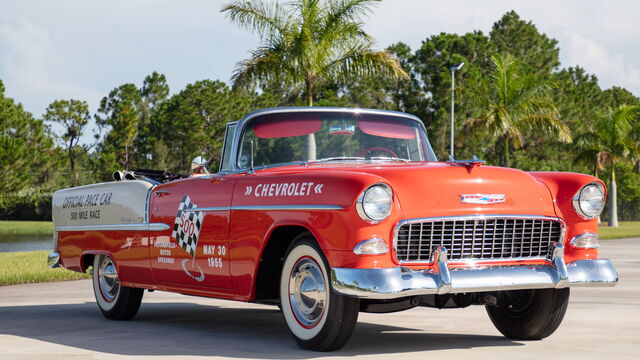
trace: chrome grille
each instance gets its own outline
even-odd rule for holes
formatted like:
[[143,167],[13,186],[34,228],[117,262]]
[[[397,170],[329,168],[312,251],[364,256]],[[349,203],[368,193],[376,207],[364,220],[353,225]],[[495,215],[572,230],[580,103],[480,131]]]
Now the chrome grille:
[[542,217],[475,217],[438,218],[413,220],[401,222],[397,230],[396,237],[394,244],[397,258],[399,262],[432,262],[435,250],[440,246],[447,247],[449,260],[483,260],[517,258],[542,258],[548,256],[551,243],[562,240],[563,225],[558,219]]

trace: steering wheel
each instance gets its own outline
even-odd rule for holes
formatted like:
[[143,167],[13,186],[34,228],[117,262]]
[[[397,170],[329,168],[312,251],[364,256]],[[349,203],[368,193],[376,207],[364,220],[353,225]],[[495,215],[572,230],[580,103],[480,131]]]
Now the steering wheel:
[[385,152],[391,155],[392,157],[397,158],[398,158],[397,154],[391,150],[387,148],[383,147],[372,147],[365,149],[356,155],[354,155],[359,157],[368,153],[372,151],[378,151]]

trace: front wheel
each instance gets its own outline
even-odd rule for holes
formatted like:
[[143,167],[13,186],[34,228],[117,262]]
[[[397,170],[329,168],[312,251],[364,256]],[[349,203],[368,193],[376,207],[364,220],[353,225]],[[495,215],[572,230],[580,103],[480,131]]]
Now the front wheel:
[[109,319],[116,320],[128,320],[134,317],[139,309],[144,291],[143,289],[126,287],[121,285],[117,272],[115,264],[109,256],[101,255],[96,255],[94,259],[93,270],[93,284],[94,294],[99,308],[104,316]]
[[569,288],[549,289],[506,291],[497,293],[497,305],[486,305],[487,312],[492,322],[501,333],[508,338],[526,340],[538,340],[550,336],[559,326],[563,319],[567,309],[570,292]]
[[327,263],[320,249],[311,236],[304,234],[296,239],[290,247],[285,258],[280,281],[280,294],[281,306],[285,321],[291,333],[302,348],[319,351],[331,351],[336,350],[344,346],[350,338],[356,324],[359,310],[359,300],[343,296],[332,292],[329,280]]

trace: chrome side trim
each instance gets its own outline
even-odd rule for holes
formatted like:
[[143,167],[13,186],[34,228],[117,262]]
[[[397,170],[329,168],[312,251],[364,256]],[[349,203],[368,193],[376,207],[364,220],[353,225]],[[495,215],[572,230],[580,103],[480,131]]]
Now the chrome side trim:
[[336,205],[249,205],[245,206],[217,207],[205,207],[186,209],[185,212],[194,212],[201,211],[206,212],[227,211],[231,210],[244,211],[271,211],[275,210],[284,211],[306,211],[304,210],[315,211],[319,210],[322,211],[343,210],[344,207]]
[[228,207],[202,207],[185,209],[182,211],[187,212],[196,212],[201,211],[206,212],[225,211],[229,211],[230,209],[230,207],[226,206]]
[[55,231],[163,231],[172,228],[168,225],[163,223],[136,223],[134,224],[113,224],[91,225],[87,225],[65,226],[56,227]]
[[438,270],[414,270],[403,267],[373,269],[333,268],[331,274],[333,288],[338,294],[369,299],[392,299],[419,295],[498,291],[532,289],[574,287],[593,287],[616,286],[618,279],[618,275],[612,263],[608,259],[586,260],[577,260],[566,265],[561,256],[564,248],[556,247],[553,252],[554,256],[549,264],[534,266],[502,266],[456,269],[449,269],[446,260],[446,249],[438,249]]
[[[434,217],[407,219],[399,221],[394,228],[393,235],[393,244],[394,258],[397,247],[398,236],[400,228],[404,225],[426,222],[449,221],[478,220],[507,219],[545,220],[556,221],[561,223],[561,231],[560,238],[564,243],[566,232],[566,223],[562,218],[537,215],[521,215],[499,214],[476,214],[474,215],[446,216],[440,217]],[[529,261],[547,259],[544,257],[531,257],[519,258],[474,259],[465,259],[461,260],[457,259],[451,263],[462,264],[466,264],[470,266],[476,266],[488,263],[527,260]],[[433,264],[435,260],[423,260],[421,261],[397,261],[401,264],[414,264],[418,265]]]
[[325,211],[344,210],[344,207],[336,205],[257,205],[253,206],[233,206],[229,209],[233,210],[246,211],[267,211],[271,210],[290,211]]

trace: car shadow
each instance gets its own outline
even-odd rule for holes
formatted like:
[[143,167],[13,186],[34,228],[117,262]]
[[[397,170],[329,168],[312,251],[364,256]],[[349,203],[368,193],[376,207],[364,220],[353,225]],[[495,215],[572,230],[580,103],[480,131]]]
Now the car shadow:
[[182,355],[187,356],[213,356],[268,359],[312,358],[426,351],[445,349],[467,349],[491,346],[518,346],[523,344],[497,336],[424,333],[421,329],[416,329],[363,322],[359,322],[351,340],[343,349],[330,353],[309,352],[298,348],[289,333],[278,309],[225,308],[187,303],[144,303],[136,317],[131,321],[111,321],[102,317],[94,302],[80,304],[0,307],[0,334],[18,336],[97,352],[133,356],[139,355],[150,356]]

